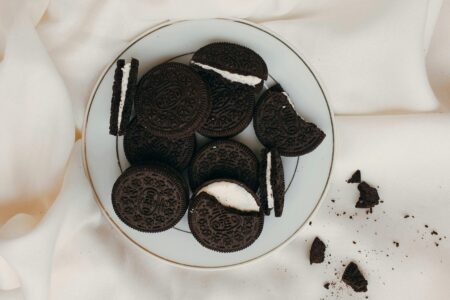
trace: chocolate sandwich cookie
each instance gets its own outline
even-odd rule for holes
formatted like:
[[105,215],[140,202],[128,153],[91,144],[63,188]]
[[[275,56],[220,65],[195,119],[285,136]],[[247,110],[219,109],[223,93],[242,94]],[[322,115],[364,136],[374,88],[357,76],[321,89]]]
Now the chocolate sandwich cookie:
[[188,172],[191,189],[194,190],[203,183],[210,180],[221,178],[233,179],[241,181],[251,188],[252,190],[256,191],[258,187],[258,175],[259,163],[257,158],[253,152],[245,145],[233,140],[218,140],[205,145],[198,151],[192,160]]
[[207,71],[214,72],[231,82],[247,85],[255,88],[258,92],[262,87],[263,81],[267,79],[268,75],[267,67],[263,59],[254,51],[246,47],[232,43],[222,42],[208,44],[196,51],[191,60],[191,64],[199,67]]
[[306,154],[312,151],[322,142],[325,137],[324,132],[318,128],[315,124],[305,121],[296,111],[287,93],[283,91],[280,85],[276,85],[265,92],[260,98],[255,108],[253,125],[257,136],[261,143],[269,148],[276,147],[282,156],[298,156]]
[[219,75],[213,72],[206,71],[199,67],[194,65],[193,67],[196,71],[203,79],[207,84],[210,90],[212,105],[211,111],[206,121],[198,131],[201,135],[212,138],[217,138],[230,137],[236,135],[245,129],[252,120],[253,110],[255,102],[255,88],[246,85],[230,82]]
[[211,108],[211,103],[207,87],[199,75],[187,66],[179,63],[172,62],[159,65],[147,72],[139,82],[135,103],[135,107],[138,123],[151,133],[156,136],[171,138],[180,138],[190,136],[205,123]]
[[262,149],[262,160],[260,170],[260,190],[262,206],[263,210],[266,215],[270,215],[270,211],[274,208],[276,217],[280,217],[282,215],[284,204],[285,188],[284,175],[284,171],[281,157],[276,148],[270,149]]
[[123,135],[127,128],[131,114],[137,83],[139,61],[133,58],[129,62],[123,59],[119,59],[116,64],[116,68],[114,76],[113,91],[111,103],[110,124],[109,133],[116,136]]
[[203,135],[211,138],[228,137],[233,136],[244,130],[251,121],[256,94],[263,87],[263,81],[268,77],[267,66],[261,57],[253,51],[245,47],[239,45],[228,43],[213,43],[199,49],[192,58],[191,65],[207,84],[211,93],[212,108],[206,123],[197,131]]
[[253,191],[242,183],[236,181],[219,179],[206,183],[197,190],[193,195],[188,213],[188,221],[191,232],[200,244],[209,249],[220,252],[232,252],[241,250],[251,245],[260,235],[262,231],[264,222],[264,215],[260,211],[259,200]]
[[124,152],[130,164],[134,165],[141,164],[152,161],[159,161],[167,164],[181,171],[185,169],[189,164],[193,156],[196,144],[195,134],[179,139],[155,136],[139,125],[136,119],[133,119],[130,124],[128,129],[124,136]]
[[188,191],[187,186],[184,182],[182,176],[175,170],[168,166],[160,164],[150,164],[152,165],[133,166],[129,168],[119,176],[113,187],[112,194],[112,202],[114,210],[118,217],[127,225],[139,231],[146,232],[160,232],[171,228],[181,219],[187,209],[188,199]]

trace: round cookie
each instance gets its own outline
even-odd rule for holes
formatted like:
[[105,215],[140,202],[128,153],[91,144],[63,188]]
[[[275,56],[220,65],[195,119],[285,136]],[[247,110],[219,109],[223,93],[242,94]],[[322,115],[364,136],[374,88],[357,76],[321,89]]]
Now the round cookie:
[[211,181],[207,183],[197,190],[193,197],[188,213],[188,221],[191,232],[200,244],[209,249],[220,252],[235,252],[246,248],[252,244],[260,235],[262,231],[264,222],[264,215],[260,212],[258,199],[252,190],[241,183],[236,181],[219,179]]
[[173,169],[168,166],[157,164],[155,165],[132,166],[123,172],[116,181],[112,190],[112,204],[115,212],[120,219],[130,227],[143,232],[160,232],[171,228],[181,219],[187,209],[188,199],[188,189],[181,176]]
[[260,192],[263,212],[267,215],[270,215],[270,211],[274,208],[276,217],[280,217],[283,211],[285,195],[285,190],[284,171],[281,157],[276,148],[270,149],[263,149],[262,153],[260,184]]
[[249,86],[230,82],[216,73],[207,71],[195,65],[193,67],[207,84],[210,90],[212,105],[211,111],[206,121],[198,132],[204,136],[212,138],[230,137],[236,135],[245,129],[251,121],[253,116],[253,110],[255,102],[255,89]]
[[258,178],[259,163],[257,158],[253,152],[245,145],[233,140],[217,140],[209,143],[202,147],[196,154],[191,162],[188,172],[191,189],[194,190],[203,183],[210,180],[221,178],[235,179],[243,182],[253,190],[256,191],[259,185]]
[[142,126],[138,124],[137,120],[133,119],[124,137],[123,145],[125,154],[130,164],[134,165],[152,161],[159,161],[167,164],[181,171],[185,169],[189,164],[193,156],[196,144],[195,134],[183,138],[175,139],[155,136],[145,130]]
[[209,114],[211,107],[208,88],[199,75],[187,66],[179,63],[171,62],[158,65],[152,69],[143,76],[139,83],[136,95],[135,103],[135,107],[138,123],[151,133],[156,136],[171,138],[180,138],[192,135],[194,132],[204,124]]
[[282,90],[281,86],[276,85],[264,93],[259,100],[255,108],[253,125],[257,136],[261,143],[269,148],[276,147],[282,156],[298,156],[306,154],[312,151],[322,142],[325,137],[324,132],[318,128],[315,124],[305,121],[296,111],[288,95]]

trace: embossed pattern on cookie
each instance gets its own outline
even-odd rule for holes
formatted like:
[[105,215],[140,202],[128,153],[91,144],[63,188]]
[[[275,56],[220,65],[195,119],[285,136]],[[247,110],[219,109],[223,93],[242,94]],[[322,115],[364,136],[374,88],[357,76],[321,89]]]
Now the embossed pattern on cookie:
[[189,168],[189,178],[191,189],[194,190],[203,183],[207,181],[219,178],[225,178],[238,180],[243,182],[253,190],[256,191],[259,185],[258,178],[259,163],[257,158],[253,152],[245,145],[233,140],[219,140],[210,143],[204,146],[197,152],[193,159]]
[[187,66],[179,63],[172,62],[159,65],[147,72],[139,82],[135,103],[135,107],[138,123],[153,134],[157,136],[176,138],[185,137],[191,135],[204,124],[209,114],[211,107],[211,102],[209,96],[209,91],[200,76]]
[[281,86],[277,85],[263,93],[255,108],[253,123],[257,137],[262,144],[269,148],[276,147],[282,156],[298,156],[306,154],[314,150],[322,142],[325,137],[325,133],[314,124],[306,121],[297,113],[290,100],[287,94],[282,91]]
[[167,166],[159,165],[144,165],[142,166],[133,166],[129,168],[118,178],[113,187],[112,194],[112,202],[114,210],[119,218],[130,227],[143,232],[160,232],[171,228],[181,219],[187,209],[188,197],[188,193],[187,188],[183,182],[181,176],[173,169]]
[[[193,196],[188,214],[188,220],[191,231],[195,238],[205,247],[218,252],[235,252],[247,248],[258,238],[262,231],[264,222],[264,215],[259,211],[254,211],[246,212],[230,207],[224,206],[216,197],[205,192],[200,192]],[[229,181],[245,188],[246,192],[252,196],[255,202],[257,202],[257,196],[248,188],[235,181]],[[224,197],[240,197],[238,193],[230,195],[220,195]],[[206,184],[205,187],[212,183],[222,183],[220,179]],[[239,202],[239,199],[233,199],[234,202]]]
[[184,138],[174,139],[155,136],[138,124],[136,119],[133,119],[124,137],[124,152],[129,162],[133,165],[141,164],[153,161],[159,161],[167,164],[181,171],[185,169],[189,164],[195,151],[196,139],[194,134]]
[[245,129],[252,120],[253,110],[255,102],[255,89],[246,85],[229,82],[216,73],[206,71],[196,66],[192,66],[207,84],[210,90],[212,106],[208,119],[198,131],[202,135],[212,138],[225,137],[230,137],[239,133]]

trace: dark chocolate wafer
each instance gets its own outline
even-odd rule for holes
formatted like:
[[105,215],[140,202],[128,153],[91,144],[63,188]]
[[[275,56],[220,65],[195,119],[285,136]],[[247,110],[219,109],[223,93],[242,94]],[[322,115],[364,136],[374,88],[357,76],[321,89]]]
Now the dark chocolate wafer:
[[168,166],[157,164],[150,165],[133,166],[124,171],[116,181],[113,187],[112,194],[112,202],[114,210],[119,218],[130,227],[143,232],[160,232],[171,228],[181,219],[187,209],[188,199],[188,189],[181,176],[176,170]]

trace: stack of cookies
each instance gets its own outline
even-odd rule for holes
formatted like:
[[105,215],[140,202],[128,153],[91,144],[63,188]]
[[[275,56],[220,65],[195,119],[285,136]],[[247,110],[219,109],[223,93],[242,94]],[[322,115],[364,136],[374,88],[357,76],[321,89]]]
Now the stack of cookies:
[[[299,156],[313,151],[326,136],[317,126],[304,120],[295,109],[289,96],[278,84],[268,89],[257,99],[268,76],[267,66],[260,56],[246,47],[229,43],[214,43],[205,46],[194,53],[189,65],[172,62],[161,64],[148,71],[138,82],[137,77],[139,64],[137,60],[118,60],[114,78],[110,123],[110,134],[117,136],[124,135],[123,143],[125,154],[131,166],[121,174],[114,184],[112,192],[112,204],[117,215],[126,225],[143,232],[159,232],[170,229],[178,223],[188,209],[188,221],[192,234],[203,247],[221,252],[232,252],[241,250],[251,245],[259,236],[263,229],[265,215],[270,215],[272,210],[277,218],[282,216],[285,190],[283,166],[281,156]],[[246,145],[230,139],[248,127],[252,120],[257,137],[264,147],[259,157]],[[197,149],[196,134],[206,137],[211,141]],[[182,175],[186,170],[188,181]]]

